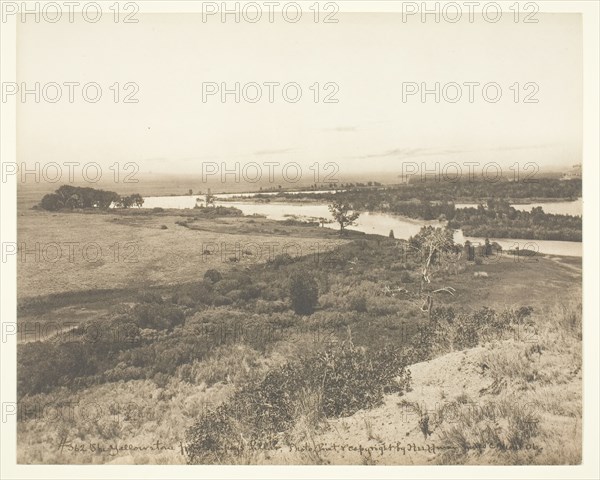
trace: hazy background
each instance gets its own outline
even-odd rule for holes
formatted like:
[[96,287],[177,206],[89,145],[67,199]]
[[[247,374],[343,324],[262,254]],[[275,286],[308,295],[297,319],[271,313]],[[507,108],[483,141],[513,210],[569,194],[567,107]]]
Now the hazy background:
[[[581,161],[582,135],[582,32],[579,14],[538,14],[539,24],[516,24],[508,14],[499,23],[402,23],[400,14],[338,14],[339,24],[315,24],[307,17],[299,23],[203,23],[200,14],[138,14],[139,24],[114,24],[107,14],[100,23],[18,23],[18,82],[98,82],[103,88],[103,98],[96,104],[85,103],[78,87],[74,103],[67,102],[65,86],[62,100],[55,104],[34,102],[32,96],[18,107],[18,162],[97,162],[106,168],[114,163],[137,162],[142,173],[170,174],[187,181],[201,174],[201,162],[282,162],[298,162],[306,169],[303,180],[309,179],[308,165],[335,161],[340,167],[338,178],[396,179],[402,162],[497,162],[506,167],[515,163],[537,162],[543,170],[564,170]],[[202,103],[202,82],[271,82],[298,82],[303,88],[303,98],[296,104],[285,103],[278,88],[273,104],[264,97],[258,104],[221,102],[217,95]],[[486,103],[477,87],[474,104],[466,101],[466,87],[459,103],[421,103],[418,95],[402,103],[402,82],[425,82],[431,86],[436,82],[498,82],[504,91],[498,104]],[[138,104],[114,103],[109,87],[116,82],[139,84]],[[316,82],[339,84],[338,104],[314,103],[309,87]],[[516,82],[539,84],[538,104],[514,103],[510,86]]]

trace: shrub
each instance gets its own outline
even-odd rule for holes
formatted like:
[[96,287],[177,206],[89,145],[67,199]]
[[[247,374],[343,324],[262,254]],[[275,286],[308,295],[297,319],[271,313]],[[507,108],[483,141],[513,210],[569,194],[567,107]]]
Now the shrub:
[[513,464],[532,463],[530,458],[522,458],[523,452],[528,456],[535,453],[526,446],[535,444],[535,439],[542,433],[539,425],[541,417],[530,408],[524,408],[510,399],[495,402],[486,402],[475,408],[471,402],[465,403],[457,402],[450,405],[451,410],[446,421],[443,410],[439,416],[441,420],[439,425],[440,431],[439,435],[441,443],[450,447],[441,455],[441,460],[446,464],[464,464],[466,460],[473,451],[473,445],[482,449],[486,447],[495,452],[495,461]]
[[279,300],[271,301],[266,301],[261,299],[257,299],[256,306],[255,308],[257,313],[262,314],[268,314],[287,311],[288,307],[285,302]]
[[139,302],[144,303],[151,303],[160,304],[164,303],[162,298],[159,294],[152,292],[142,292],[139,296],[138,298]]
[[406,359],[397,349],[385,348],[371,351],[355,346],[349,341],[295,362],[290,362],[269,372],[261,383],[247,386],[234,394],[230,400],[216,409],[204,413],[193,427],[188,430],[186,452],[189,463],[201,463],[222,462],[227,454],[239,456],[246,447],[239,440],[241,432],[251,442],[256,441],[276,447],[279,438],[294,427],[301,417],[321,418],[351,415],[361,409],[371,408],[380,404],[385,393],[401,393],[409,389],[411,380],[410,371],[405,369]]
[[[89,354],[89,348],[81,342],[72,341],[54,345],[46,342],[33,342],[19,346],[17,354],[18,368],[18,393],[19,397],[30,394],[48,391],[58,385],[71,384],[75,378],[96,373],[97,367],[95,360]],[[42,365],[52,365],[52,368],[41,368]]]
[[361,293],[362,294],[356,294],[350,297],[350,310],[358,312],[367,312],[367,299],[365,295]]
[[210,269],[206,271],[204,275],[204,280],[209,281],[214,284],[215,283],[219,282],[222,278],[222,277],[221,273],[217,270],[213,269]]
[[212,284],[206,281],[200,283],[197,287],[193,289],[192,298],[196,303],[205,305],[209,305],[213,303],[214,299],[214,290]]
[[287,253],[277,255],[273,258],[268,260],[267,263],[270,266],[275,268],[275,269],[292,264],[296,261],[292,256]]
[[214,296],[213,304],[216,306],[222,306],[231,305],[233,302],[233,300],[223,295],[218,294]]
[[455,328],[453,339],[453,345],[455,349],[462,350],[475,347],[479,341],[480,329],[476,317],[472,315],[465,314],[460,316],[456,319],[454,324]]
[[171,329],[184,322],[184,314],[178,307],[170,305],[158,304],[144,304],[136,306],[135,311],[136,323],[141,328],[149,328],[157,330]]
[[385,347],[377,351],[370,351],[364,348],[354,346],[352,343],[345,343],[340,347],[331,348],[317,355],[313,361],[307,363],[310,369],[323,386],[323,410],[326,416],[333,417],[350,415],[361,409],[367,409],[379,405],[385,393],[402,392],[408,388],[410,383],[410,372],[405,369],[405,357],[397,350],[389,347]]
[[313,313],[318,301],[318,287],[315,277],[308,272],[309,271],[301,270],[293,274],[290,284],[290,294],[292,309],[298,314],[305,315],[309,315]]
[[203,281],[198,283],[180,286],[174,293],[171,298],[171,303],[188,306],[205,305],[213,305],[216,296],[214,290],[213,284],[208,281]]
[[436,307],[432,310],[431,315],[432,320],[437,322],[442,321],[449,323],[453,322],[456,316],[455,310],[451,307],[439,306],[441,307]]

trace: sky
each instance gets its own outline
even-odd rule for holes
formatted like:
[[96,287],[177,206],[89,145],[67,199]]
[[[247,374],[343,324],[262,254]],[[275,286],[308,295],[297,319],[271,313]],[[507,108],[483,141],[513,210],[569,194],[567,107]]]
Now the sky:
[[[128,162],[138,163],[141,172],[200,175],[203,163],[296,162],[304,166],[335,162],[342,173],[398,172],[403,162],[481,162],[497,162],[504,166],[534,162],[542,168],[567,168],[582,161],[582,28],[579,14],[538,14],[538,24],[515,23],[508,17],[495,24],[482,21],[453,23],[403,23],[400,14],[338,13],[338,24],[316,24],[308,19],[293,23],[202,22],[201,14],[138,14],[139,24],[117,24],[107,19],[94,24],[63,21],[54,24],[29,22],[18,25],[17,80],[19,84],[58,82],[64,95],[57,103],[35,102],[32,95],[17,107],[18,162],[97,162],[104,166]],[[218,94],[203,98],[203,89],[209,81],[229,88],[254,82],[261,84],[262,98],[255,104],[229,96],[224,104]],[[428,95],[424,104],[419,94],[403,98],[403,86],[411,82],[429,87],[456,82],[461,86],[462,98],[454,103]],[[74,103],[69,103],[67,82],[98,82],[103,96],[96,104],[84,101],[79,87],[75,87]],[[485,102],[480,86],[474,88],[474,102],[470,103],[464,82],[499,83],[503,94],[497,103]],[[280,87],[274,87],[274,102],[269,103],[267,82],[298,83],[303,93],[297,104],[285,100]],[[126,82],[136,83],[138,103],[123,103]],[[324,95],[333,92],[334,87],[323,88],[328,82],[335,84],[337,103],[324,103]],[[115,104],[110,86],[119,81],[120,100]],[[314,83],[319,82],[319,102],[314,102]],[[515,82],[519,82],[519,102],[514,99]],[[538,103],[523,102],[529,92]],[[456,90],[448,87],[447,94],[453,99]]]

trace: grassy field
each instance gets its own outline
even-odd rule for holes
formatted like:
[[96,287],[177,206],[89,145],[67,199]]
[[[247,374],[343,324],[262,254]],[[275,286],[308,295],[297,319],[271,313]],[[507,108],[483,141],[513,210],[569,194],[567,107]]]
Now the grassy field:
[[[451,286],[455,295],[436,293],[431,312],[423,311],[419,259],[401,257],[402,241],[358,234],[340,239],[332,230],[249,217],[208,217],[198,211],[133,211],[101,213],[51,213],[27,210],[19,214],[19,242],[54,244],[136,245],[136,262],[126,262],[122,248],[116,262],[111,249],[98,263],[85,260],[36,261],[31,253],[18,265],[19,326],[54,325],[42,335],[22,327],[18,352],[19,385],[18,462],[25,463],[318,463],[390,464],[463,463],[579,463],[581,453],[581,261],[557,257],[484,259],[476,263],[462,260],[434,270],[429,291]],[[290,303],[290,281],[302,272],[309,272],[317,288],[317,306],[309,315],[295,314]],[[404,446],[378,453],[384,443]],[[469,406],[495,410],[493,417]],[[280,248],[293,243],[286,257]],[[343,451],[333,449],[333,444],[346,446]],[[221,255],[222,242],[230,247]]]
[[286,252],[293,256],[305,256],[328,250],[344,242],[334,231],[327,229],[281,224],[260,217],[204,218],[199,211],[174,210],[155,213],[144,210],[117,210],[106,213],[51,213],[42,211],[28,210],[18,216],[18,293],[19,299],[98,289],[121,289],[180,283],[201,279],[205,271],[212,268],[227,269],[234,265],[252,266]]

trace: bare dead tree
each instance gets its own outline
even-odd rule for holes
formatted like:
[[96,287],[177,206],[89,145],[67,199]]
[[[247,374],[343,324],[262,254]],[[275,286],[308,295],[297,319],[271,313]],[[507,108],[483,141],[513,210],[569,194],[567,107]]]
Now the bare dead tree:
[[443,264],[447,261],[445,254],[452,251],[454,247],[453,235],[452,231],[446,228],[436,228],[431,226],[427,226],[422,228],[420,232],[409,240],[409,246],[417,255],[421,262],[421,276],[419,290],[419,295],[424,301],[421,307],[421,311],[426,311],[431,315],[434,303],[433,295],[444,293],[454,295],[455,290],[452,286],[447,286],[431,291],[427,288],[431,283],[431,279],[435,266],[443,267]]

